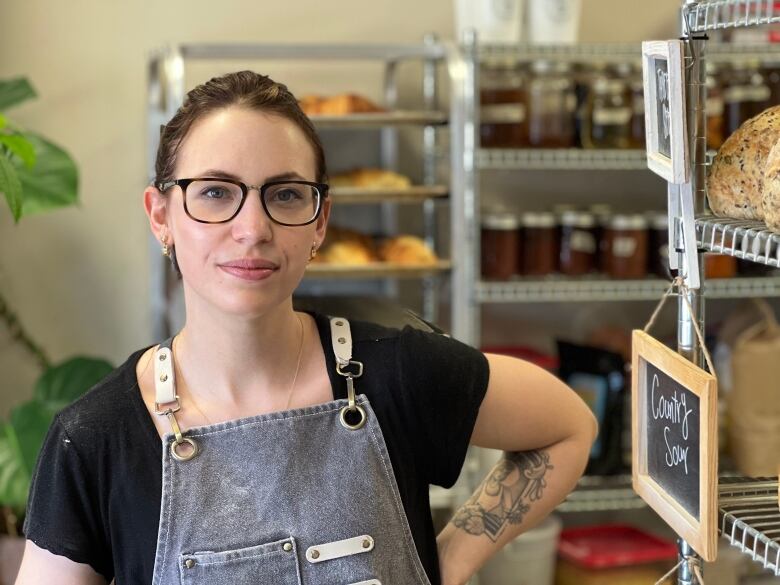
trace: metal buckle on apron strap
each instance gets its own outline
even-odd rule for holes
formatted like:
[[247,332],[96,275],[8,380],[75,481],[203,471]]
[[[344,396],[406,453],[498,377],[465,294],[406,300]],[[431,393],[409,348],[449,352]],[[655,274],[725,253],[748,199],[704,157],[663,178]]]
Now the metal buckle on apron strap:
[[[344,371],[342,364],[338,363],[336,369],[338,374],[346,378],[348,405],[344,407],[340,410],[340,421],[343,426],[350,430],[358,430],[364,426],[367,419],[367,415],[364,408],[356,403],[354,383],[354,379],[362,376],[363,370],[363,363],[351,360],[344,366],[357,366],[357,372]],[[350,423],[347,419],[348,413],[354,413],[359,412],[360,418],[357,423]]]
[[[161,344],[155,354],[155,383],[156,389],[155,414],[162,416],[167,416],[171,425],[175,438],[170,447],[172,456],[178,461],[182,462],[192,460],[199,452],[199,446],[193,439],[183,436],[174,413],[178,412],[181,408],[180,398],[175,392],[175,376],[173,367],[172,346],[172,338]],[[182,445],[186,445],[187,449],[181,453],[179,449]],[[166,408],[161,408],[162,403],[169,406]]]
[[[366,410],[355,401],[354,379],[363,376],[363,363],[352,360],[352,338],[349,323],[345,318],[333,317],[330,321],[333,350],[336,357],[337,365],[336,369],[338,374],[346,378],[347,384],[348,405],[340,409],[340,423],[349,430],[358,430],[365,425],[367,418]],[[350,423],[347,419],[347,414],[359,413],[361,419],[356,423]],[[354,371],[348,369],[354,366]]]

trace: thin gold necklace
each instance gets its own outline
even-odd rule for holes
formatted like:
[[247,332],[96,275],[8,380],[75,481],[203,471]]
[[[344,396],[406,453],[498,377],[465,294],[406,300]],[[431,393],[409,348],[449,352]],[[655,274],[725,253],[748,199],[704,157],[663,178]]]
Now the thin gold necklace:
[[[305,335],[305,329],[299,314],[295,313],[299,323],[300,339],[295,373],[290,388],[284,410],[288,410],[290,406],[300,368]],[[205,419],[208,424],[214,424],[205,414],[198,405],[192,392],[190,392],[189,400],[201,416]],[[174,339],[172,345],[172,353],[176,355],[175,346],[178,340],[179,334]],[[176,368],[176,360],[174,360],[174,367],[178,370],[177,374],[180,380],[181,372],[180,368]]]

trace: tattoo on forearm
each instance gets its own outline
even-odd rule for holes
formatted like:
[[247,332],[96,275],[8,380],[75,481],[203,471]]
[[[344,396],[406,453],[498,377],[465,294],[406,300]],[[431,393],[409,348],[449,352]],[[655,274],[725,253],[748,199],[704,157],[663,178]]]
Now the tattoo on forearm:
[[547,483],[544,475],[554,467],[550,463],[549,454],[543,450],[522,452],[507,452],[468,501],[459,509],[452,520],[453,525],[473,535],[485,534],[495,542],[508,524],[519,524],[530,509],[531,503],[541,499]]

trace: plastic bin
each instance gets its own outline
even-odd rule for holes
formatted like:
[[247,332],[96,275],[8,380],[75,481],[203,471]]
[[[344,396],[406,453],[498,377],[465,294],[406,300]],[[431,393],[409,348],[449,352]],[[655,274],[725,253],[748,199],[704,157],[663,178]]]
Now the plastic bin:
[[[677,563],[677,549],[675,544],[630,526],[622,525],[603,525],[563,530],[558,546],[559,559],[556,575],[555,585],[645,585],[654,583]],[[673,574],[663,583],[673,585]]]
[[484,566],[479,573],[479,583],[485,585],[554,585],[556,546],[561,529],[561,519],[551,515],[538,526],[524,533],[509,543]]

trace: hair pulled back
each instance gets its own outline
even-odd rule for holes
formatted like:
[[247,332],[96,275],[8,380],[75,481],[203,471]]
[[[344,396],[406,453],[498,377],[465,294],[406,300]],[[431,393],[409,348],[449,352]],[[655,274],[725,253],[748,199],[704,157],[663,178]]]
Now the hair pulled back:
[[179,148],[194,123],[203,117],[215,111],[233,106],[240,106],[253,110],[282,117],[292,122],[301,129],[314,151],[316,170],[316,181],[324,182],[326,178],[326,166],[323,146],[311,121],[303,112],[294,96],[285,85],[274,81],[270,77],[245,70],[213,78],[188,92],[182,105],[168,123],[162,129],[155,164],[155,184],[175,179],[174,172]]

